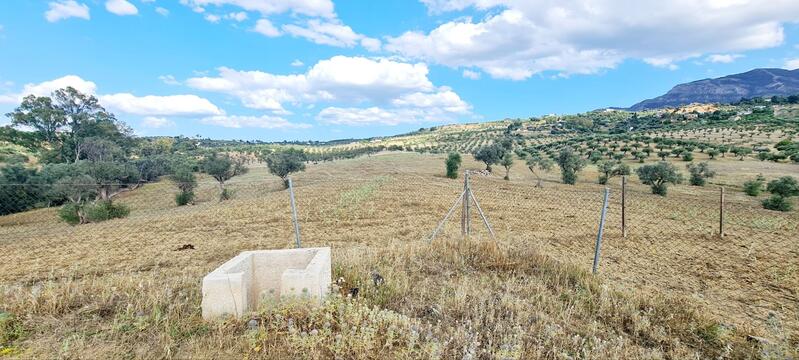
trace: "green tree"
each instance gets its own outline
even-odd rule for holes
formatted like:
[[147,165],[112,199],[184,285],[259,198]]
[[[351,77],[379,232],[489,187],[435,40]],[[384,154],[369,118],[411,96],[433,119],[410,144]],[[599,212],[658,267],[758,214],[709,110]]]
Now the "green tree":
[[283,180],[285,188],[288,188],[288,176],[293,173],[303,171],[305,170],[305,165],[306,157],[305,153],[301,150],[290,148],[290,149],[279,151],[271,154],[266,157],[267,166],[271,174],[278,176]]
[[745,193],[750,196],[756,196],[760,195],[763,189],[765,182],[765,178],[760,173],[754,180],[750,180],[746,181],[743,185]]
[[509,180],[509,171],[513,164],[514,164],[513,157],[512,153],[508,152],[503,156],[503,157],[500,162],[500,166],[501,165],[505,168],[506,172],[505,177],[504,175],[504,180]]
[[585,165],[585,161],[570,147],[565,147],[558,153],[557,162],[561,170],[562,179],[564,183],[574,185],[577,180],[579,171],[583,169]]
[[52,101],[49,97],[38,97],[34,95],[28,95],[23,100],[21,104],[12,112],[5,115],[11,119],[12,126],[26,126],[34,129],[40,140],[44,141],[50,144],[55,144],[58,139],[58,131],[67,125],[67,120],[62,110],[54,105]]
[[668,184],[678,184],[682,182],[682,175],[677,170],[675,166],[666,162],[658,162],[660,163],[649,165],[645,165],[638,168],[636,172],[640,180],[643,184],[650,185],[653,193],[657,195],[666,196],[668,188]]
[[507,149],[502,146],[498,144],[484,146],[476,150],[473,155],[476,160],[484,162],[486,165],[486,170],[490,172],[492,171],[491,165],[498,164],[502,159],[507,151]]
[[526,164],[528,168],[533,174],[536,177],[537,181],[536,187],[542,187],[542,179],[536,171],[536,169],[546,172],[550,171],[554,165],[553,161],[536,153],[531,155],[527,156],[526,160]]
[[689,170],[690,176],[689,181],[691,185],[698,186],[703,186],[706,184],[706,180],[715,176],[717,174],[712,170],[707,162],[702,162],[698,164],[688,164],[687,169]]
[[720,153],[720,151],[714,148],[712,148],[707,150],[707,153],[710,158],[711,159],[715,159]]
[[446,168],[446,177],[453,179],[457,179],[458,175],[458,171],[460,166],[462,162],[462,159],[460,154],[456,152],[450,152],[445,162]]
[[196,177],[189,166],[184,165],[177,168],[177,170],[171,175],[171,179],[179,190],[180,191],[176,196],[175,200],[177,205],[181,206],[193,203],[195,197],[194,190],[197,185]]
[[630,167],[620,161],[605,161],[598,164],[597,168],[600,175],[597,181],[601,184],[607,184],[610,178],[615,176],[628,175],[630,174]]
[[220,194],[220,201],[226,200],[231,197],[231,193],[225,187],[225,182],[236,176],[241,175],[247,172],[247,169],[241,161],[232,158],[226,154],[214,154],[203,159],[200,166],[203,172],[213,177],[218,183]]
[[794,178],[790,176],[785,176],[769,182],[766,190],[772,194],[768,199],[763,200],[762,204],[764,208],[779,211],[790,211],[794,208],[789,198],[799,195],[799,182]]

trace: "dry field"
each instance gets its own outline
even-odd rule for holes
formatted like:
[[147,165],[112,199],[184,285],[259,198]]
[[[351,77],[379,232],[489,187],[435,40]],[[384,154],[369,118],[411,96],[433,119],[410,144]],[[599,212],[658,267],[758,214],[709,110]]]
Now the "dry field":
[[[295,180],[304,246],[332,246],[334,275],[345,279],[344,288],[360,287],[359,298],[334,297],[322,308],[286,303],[253,314],[259,328],[248,330],[247,319],[208,323],[200,319],[200,282],[203,275],[242,250],[293,247],[288,195],[260,165],[228,184],[235,192],[233,200],[216,202],[215,184],[203,177],[196,205],[177,208],[172,199],[176,189],[167,182],[147,185],[119,199],[131,207],[129,218],[74,227],[57,222],[54,208],[0,218],[0,353],[16,357],[113,358],[387,358],[663,358],[796,358],[799,344],[799,217],[796,213],[780,214],[760,209],[757,201],[734,192],[729,195],[727,237],[717,238],[717,190],[676,186],[665,200],[648,194],[646,188],[632,180],[628,196],[629,236],[621,238],[618,185],[611,186],[611,200],[599,276],[589,275],[602,198],[600,186],[585,182],[573,187],[547,182],[543,189],[533,187],[533,177],[520,162],[512,169],[508,183],[499,176],[473,178],[473,190],[498,236],[492,241],[476,217],[472,221],[475,234],[470,241],[460,241],[459,212],[445,225],[441,234],[429,245],[427,238],[463,189],[461,181],[443,178],[443,157],[411,154],[385,154],[311,166]],[[733,187],[752,174],[763,172],[768,177],[796,173],[796,166],[725,159],[713,162],[721,174],[715,181]],[[373,269],[383,275],[387,284],[376,288],[368,278]],[[597,177],[590,167],[582,174],[587,182]],[[466,168],[480,169],[480,165],[467,157]],[[196,250],[174,251],[183,244],[193,244]],[[768,342],[747,340],[749,335],[767,338]],[[557,170],[545,178],[557,179]]]

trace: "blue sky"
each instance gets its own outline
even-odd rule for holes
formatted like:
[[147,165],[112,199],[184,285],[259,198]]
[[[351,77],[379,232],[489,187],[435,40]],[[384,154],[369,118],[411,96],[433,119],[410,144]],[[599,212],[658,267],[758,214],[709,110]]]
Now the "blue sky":
[[764,6],[756,0],[644,1],[617,0],[567,1],[477,0],[338,1],[330,0],[0,0],[0,113],[11,111],[27,93],[44,95],[67,84],[97,96],[102,104],[142,135],[197,135],[219,139],[318,140],[395,134],[438,124],[581,112],[609,106],[626,106],[663,93],[678,83],[745,71],[757,67],[799,68],[799,1],[775,0]]

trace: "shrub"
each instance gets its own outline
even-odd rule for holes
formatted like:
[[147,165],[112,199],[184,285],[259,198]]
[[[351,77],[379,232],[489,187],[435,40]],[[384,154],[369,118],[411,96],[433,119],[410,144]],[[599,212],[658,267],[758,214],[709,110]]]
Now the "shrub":
[[453,152],[448,154],[448,156],[445,162],[446,168],[446,175],[448,178],[455,179],[458,177],[458,171],[462,161],[461,154]]
[[694,186],[704,186],[706,183],[706,179],[711,178],[715,176],[715,171],[711,170],[707,162],[703,162],[699,164],[689,164],[687,167],[690,173],[690,184]]
[[561,175],[564,183],[574,185],[576,182],[578,177],[578,173],[585,165],[585,161],[578,156],[571,147],[564,147],[557,156],[557,162],[561,169]]
[[773,194],[781,196],[786,198],[799,195],[799,182],[794,178],[789,176],[785,176],[775,180],[769,182],[767,187],[767,191]]
[[793,207],[788,198],[778,195],[773,195],[767,199],[763,200],[762,203],[763,207],[770,210],[780,211],[784,212],[791,211]]
[[744,191],[748,196],[757,196],[761,194],[763,190],[763,186],[765,182],[765,178],[760,174],[756,179],[747,181],[743,183]]
[[81,204],[72,203],[68,203],[63,206],[59,209],[58,214],[59,218],[65,222],[71,225],[75,225],[83,223],[82,222]]
[[178,193],[175,197],[175,201],[178,206],[182,206],[187,205],[193,203],[194,197],[195,199],[195,194],[191,191],[187,191],[189,192],[182,192]]
[[686,151],[681,154],[682,160],[688,162],[693,161],[694,158],[692,153]]
[[86,205],[84,209],[87,219],[91,222],[99,222],[119,218],[123,218],[128,216],[130,212],[129,208],[123,204],[114,204],[113,202],[101,200],[93,204]]

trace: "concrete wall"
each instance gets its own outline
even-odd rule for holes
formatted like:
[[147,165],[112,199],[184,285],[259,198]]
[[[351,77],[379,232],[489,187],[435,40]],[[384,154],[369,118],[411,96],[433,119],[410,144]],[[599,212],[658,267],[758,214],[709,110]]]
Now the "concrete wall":
[[203,317],[209,319],[227,315],[242,317],[246,312],[256,310],[259,306],[267,301],[296,296],[321,300],[328,294],[332,278],[330,248],[303,248],[297,249],[250,251],[243,252],[225,263],[204,277],[202,308]]

